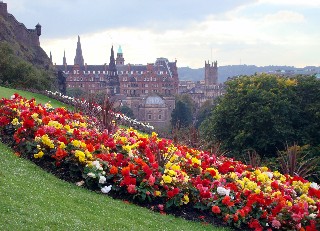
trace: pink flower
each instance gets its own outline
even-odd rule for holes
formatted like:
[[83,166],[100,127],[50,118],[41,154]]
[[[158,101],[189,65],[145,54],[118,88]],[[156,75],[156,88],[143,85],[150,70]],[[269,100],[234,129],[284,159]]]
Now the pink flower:
[[152,175],[150,175],[148,181],[150,186],[154,185],[155,181],[155,177]]
[[281,224],[278,220],[274,219],[272,222],[272,227],[273,227],[277,229],[279,229],[281,225]]
[[127,191],[131,194],[137,193],[136,192],[136,186],[132,184],[131,184],[127,187]]

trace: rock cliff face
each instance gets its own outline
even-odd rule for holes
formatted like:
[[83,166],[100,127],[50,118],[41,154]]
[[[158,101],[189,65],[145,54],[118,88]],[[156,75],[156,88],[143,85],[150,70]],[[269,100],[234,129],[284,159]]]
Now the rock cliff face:
[[0,1],[0,42],[7,42],[11,46],[15,53],[15,55],[19,56],[25,60],[37,66],[42,68],[49,69],[51,65],[51,62],[48,56],[40,46],[39,37],[41,34],[41,25],[37,24],[34,29],[27,29],[24,24],[17,21],[13,15],[7,12],[7,4]]

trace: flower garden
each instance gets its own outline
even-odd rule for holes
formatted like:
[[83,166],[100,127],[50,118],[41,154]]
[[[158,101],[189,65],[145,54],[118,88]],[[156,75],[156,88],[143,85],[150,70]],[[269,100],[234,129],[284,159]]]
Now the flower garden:
[[15,93],[10,99],[0,99],[0,132],[2,141],[12,146],[18,155],[31,160],[62,178],[93,190],[98,190],[103,193],[125,198],[140,204],[149,204],[151,209],[162,213],[189,208],[203,212],[209,216],[235,228],[254,230],[320,230],[320,185],[297,176],[284,175],[277,171],[272,171],[266,167],[254,168],[239,161],[204,151],[174,144],[172,140],[159,138],[154,132],[150,135],[140,133],[132,128],[125,129],[121,128],[115,129],[112,133],[105,130],[98,130],[97,119],[61,108],[52,108],[49,104],[43,105],[37,104],[34,99],[28,100]]

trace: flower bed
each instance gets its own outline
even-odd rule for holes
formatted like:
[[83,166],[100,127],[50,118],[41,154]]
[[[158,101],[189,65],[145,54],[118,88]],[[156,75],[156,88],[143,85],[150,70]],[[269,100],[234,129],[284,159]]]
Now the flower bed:
[[107,130],[99,131],[95,125],[97,121],[93,118],[61,108],[54,109],[49,105],[37,105],[34,99],[27,100],[16,94],[10,99],[0,99],[0,129],[1,139],[12,146],[20,155],[57,172],[61,171],[79,185],[85,184],[88,188],[115,195],[123,195],[141,203],[149,203],[153,205],[154,210],[165,212],[173,209],[177,210],[187,206],[204,211],[211,216],[222,219],[225,223],[238,228],[249,228],[255,230],[320,230],[320,194],[319,185],[307,181],[301,177],[284,175],[276,171],[271,171],[266,167],[253,168],[238,161],[224,157],[217,157],[212,153],[173,144],[171,140],[159,138],[155,132],[150,135],[142,134],[133,129],[119,129],[111,135]]

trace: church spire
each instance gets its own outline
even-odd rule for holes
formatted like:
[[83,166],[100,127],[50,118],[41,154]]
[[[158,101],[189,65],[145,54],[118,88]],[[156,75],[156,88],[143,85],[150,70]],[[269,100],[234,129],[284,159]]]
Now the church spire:
[[83,60],[81,45],[80,41],[80,37],[78,34],[78,40],[77,44],[76,55],[74,60],[74,64],[79,64],[77,65],[83,66],[84,64],[84,58]]
[[116,68],[114,54],[113,45],[112,45],[110,58],[109,67],[109,71],[111,71],[115,73],[117,72],[117,69]]
[[64,51],[63,64],[63,65],[67,65],[66,60],[65,53],[65,49]]

